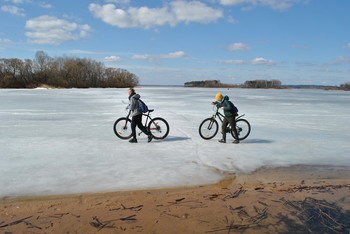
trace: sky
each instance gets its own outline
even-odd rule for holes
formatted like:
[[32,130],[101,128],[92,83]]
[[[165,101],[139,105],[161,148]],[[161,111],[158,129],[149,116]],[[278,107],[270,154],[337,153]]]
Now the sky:
[[241,84],[248,80],[280,80],[283,85],[309,84],[326,85],[338,85],[350,82],[350,1],[346,0],[181,0],[146,1],[134,0],[96,0],[80,1],[62,0],[58,1],[40,0],[0,0],[0,58],[34,59],[36,51],[45,51],[50,57],[70,56],[82,58],[90,58],[104,63],[106,67],[122,68],[137,75],[141,85],[182,85],[186,82],[202,80],[219,80],[223,83],[234,84]]

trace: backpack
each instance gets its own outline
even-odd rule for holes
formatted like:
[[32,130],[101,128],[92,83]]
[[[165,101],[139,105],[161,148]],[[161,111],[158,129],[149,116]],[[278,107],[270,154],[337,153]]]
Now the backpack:
[[231,107],[231,111],[234,113],[238,113],[238,108],[230,101],[228,101]]
[[139,109],[141,113],[145,113],[148,112],[148,108],[146,104],[140,99],[138,99],[139,107]]

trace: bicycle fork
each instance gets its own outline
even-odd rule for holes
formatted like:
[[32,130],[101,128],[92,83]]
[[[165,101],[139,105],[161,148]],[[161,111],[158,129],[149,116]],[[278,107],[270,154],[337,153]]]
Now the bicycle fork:
[[215,121],[216,121],[215,118],[212,118],[208,126],[208,130],[211,130],[213,126]]

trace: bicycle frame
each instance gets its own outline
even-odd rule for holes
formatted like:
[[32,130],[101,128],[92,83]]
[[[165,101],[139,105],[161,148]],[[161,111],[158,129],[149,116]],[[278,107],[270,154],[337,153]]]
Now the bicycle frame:
[[148,110],[147,114],[143,113],[142,115],[147,117],[146,118],[144,126],[147,128],[148,124],[148,121],[151,121],[152,119],[150,115],[151,111],[154,111],[153,110],[149,111]]
[[[218,118],[221,122],[222,123],[224,118],[226,118],[223,114],[219,112],[219,108],[216,107],[216,110],[212,117],[213,118],[215,119],[217,116]],[[242,115],[235,117],[235,119],[236,121],[245,115],[244,113],[243,115]]]
[[[146,116],[146,119],[143,125],[147,128],[148,124],[149,123],[147,122],[152,120],[152,116],[151,118],[150,114],[153,110],[154,109],[150,110],[146,113],[142,113],[143,116]],[[125,117],[130,120],[131,120],[130,117],[131,112],[129,109],[128,115]],[[127,126],[127,122],[125,122],[124,128],[128,127]],[[140,136],[142,133],[141,131],[138,135]]]

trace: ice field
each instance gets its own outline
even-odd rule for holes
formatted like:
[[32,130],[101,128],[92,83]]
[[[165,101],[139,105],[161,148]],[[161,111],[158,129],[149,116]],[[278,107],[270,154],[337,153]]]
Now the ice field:
[[[127,89],[0,89],[0,197],[11,196],[64,194],[197,185],[217,182],[227,174],[249,173],[261,167],[275,167],[301,164],[350,167],[350,124],[350,92],[340,91],[308,90],[211,89],[207,88],[161,87],[142,87],[136,89],[148,106],[155,109],[151,116],[158,116],[167,120],[170,126],[170,133],[166,139],[153,141],[149,144],[145,135],[138,137],[139,143],[131,144],[126,140],[121,140],[114,135],[113,124],[117,118],[126,116]],[[250,136],[237,145],[231,143],[232,137],[228,135],[228,143],[224,144],[219,143],[220,133],[211,140],[205,141],[197,134],[200,122],[213,114],[212,101],[218,91],[228,95],[251,125],[252,129]]]

